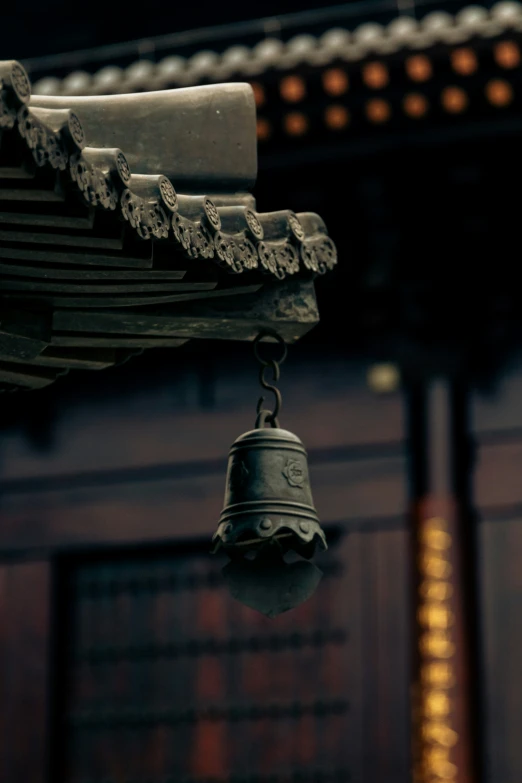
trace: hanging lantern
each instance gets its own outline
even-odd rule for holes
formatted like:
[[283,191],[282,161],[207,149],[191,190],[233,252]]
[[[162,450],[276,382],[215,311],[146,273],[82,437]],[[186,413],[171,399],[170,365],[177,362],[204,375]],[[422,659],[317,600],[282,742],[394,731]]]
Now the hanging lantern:
[[[280,428],[278,418],[281,405],[281,395],[277,387],[265,381],[265,373],[268,368],[272,369],[274,383],[279,380],[281,364],[286,357],[286,345],[279,336],[262,332],[254,342],[255,356],[261,364],[260,384],[275,395],[275,410],[270,411],[263,408],[264,398],[258,400],[256,428],[238,437],[230,449],[224,506],[214,538],[214,552],[224,549],[233,561],[224,569],[224,576],[234,597],[270,616],[286,611],[309,597],[315,589],[321,577],[319,569],[312,564],[301,561],[290,563],[284,560],[285,554],[294,553],[309,560],[317,548],[326,549],[327,545],[313,502],[310,486],[306,451],[300,439],[292,433]],[[275,337],[283,347],[283,354],[279,361],[261,359],[258,345],[265,336]]]

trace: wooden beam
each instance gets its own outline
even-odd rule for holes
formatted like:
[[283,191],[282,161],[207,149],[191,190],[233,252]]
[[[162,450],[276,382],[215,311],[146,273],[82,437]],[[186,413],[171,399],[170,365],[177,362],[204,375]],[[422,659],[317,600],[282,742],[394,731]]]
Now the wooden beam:
[[[71,311],[55,311],[52,327],[59,332],[121,334],[230,340],[252,340],[263,330],[270,328],[277,332],[289,343],[295,342],[318,323],[319,317],[312,280],[301,280],[268,285],[259,290],[260,286],[254,285],[208,292],[204,303],[182,304],[166,309],[158,307],[152,313],[120,311],[97,312]],[[190,295],[177,295],[178,301]]]

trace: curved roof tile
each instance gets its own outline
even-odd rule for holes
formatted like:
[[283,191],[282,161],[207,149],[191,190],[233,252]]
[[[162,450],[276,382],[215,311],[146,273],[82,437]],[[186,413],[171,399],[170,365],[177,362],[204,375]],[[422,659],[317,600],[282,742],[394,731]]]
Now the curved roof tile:
[[[92,75],[75,72],[73,83],[79,87],[78,94],[99,94],[103,92],[126,92],[133,89],[156,89],[163,85],[179,86],[196,84],[201,79],[251,78],[273,68],[284,70],[306,63],[316,65],[325,65],[338,58],[348,61],[356,61],[373,54],[388,55],[405,48],[417,50],[427,48],[438,43],[455,44],[462,43],[475,36],[492,37],[511,29],[522,31],[522,4],[516,0],[500,0],[489,9],[476,5],[467,6],[454,15],[442,10],[429,12],[420,22],[408,16],[399,16],[385,26],[372,22],[361,24],[352,31],[337,26],[317,37],[308,34],[295,36],[286,42],[269,37],[250,47],[235,45],[220,53],[205,49],[187,58],[171,54],[157,63],[142,59],[123,69],[108,65]],[[41,78],[34,86],[35,94],[69,94],[71,75],[58,83],[52,78]]]
[[[139,309],[212,297],[253,293],[270,280],[277,282],[289,277],[301,278],[305,289],[310,279],[336,265],[336,250],[319,215],[285,210],[260,214],[249,191],[257,175],[255,109],[251,87],[243,84],[224,84],[159,92],[97,97],[32,96],[28,77],[19,62],[0,62],[0,321],[0,388],[35,387],[52,381],[60,369],[75,365],[90,350],[84,364],[95,363],[91,351],[103,347],[144,348],[166,331],[172,343],[193,335],[194,316],[179,316],[178,308],[163,313],[158,327],[158,314]],[[3,334],[5,308],[21,308],[23,328]],[[38,328],[31,337],[23,334],[35,309],[39,314]],[[258,332],[263,319],[259,316],[246,328],[249,340]],[[314,322],[306,305],[302,314],[308,330]],[[236,336],[233,326],[220,326],[228,337]],[[241,287],[233,281],[243,272],[247,285]],[[270,315],[284,311],[275,304],[269,308]],[[205,337],[214,336],[211,327],[202,327]]]

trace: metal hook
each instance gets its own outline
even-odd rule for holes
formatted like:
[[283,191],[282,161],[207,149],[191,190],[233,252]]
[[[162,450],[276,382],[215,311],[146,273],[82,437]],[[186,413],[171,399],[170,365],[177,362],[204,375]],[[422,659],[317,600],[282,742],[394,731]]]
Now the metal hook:
[[[263,388],[274,394],[275,400],[275,406],[272,412],[262,408],[265,398],[261,396],[258,402],[256,410],[259,422],[262,415],[263,422],[262,427],[267,420],[274,427],[279,427],[278,418],[279,413],[282,403],[282,398],[281,393],[277,387],[272,384],[268,383],[264,376],[266,368],[271,366],[273,373],[273,383],[278,382],[280,375],[280,369],[278,364],[272,359],[269,364],[261,367],[259,376],[260,384]],[[255,425],[259,428],[259,423]]]

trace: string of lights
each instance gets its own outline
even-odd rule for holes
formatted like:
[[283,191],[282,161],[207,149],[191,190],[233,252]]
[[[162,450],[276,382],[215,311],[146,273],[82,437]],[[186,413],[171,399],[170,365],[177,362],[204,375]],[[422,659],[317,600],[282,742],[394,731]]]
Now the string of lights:
[[258,138],[262,144],[286,136],[298,139],[326,131],[338,135],[345,131],[367,131],[369,126],[400,125],[407,121],[417,124],[428,117],[431,124],[449,122],[460,116],[472,117],[475,112],[483,115],[485,110],[495,113],[513,106],[520,97],[521,65],[520,41],[512,37],[482,42],[473,46],[439,47],[430,53],[418,53],[379,59],[348,65],[338,62],[325,68],[306,68],[281,76],[273,72],[265,75],[265,80],[252,82],[258,113]]

